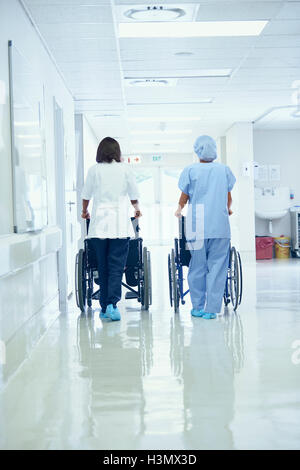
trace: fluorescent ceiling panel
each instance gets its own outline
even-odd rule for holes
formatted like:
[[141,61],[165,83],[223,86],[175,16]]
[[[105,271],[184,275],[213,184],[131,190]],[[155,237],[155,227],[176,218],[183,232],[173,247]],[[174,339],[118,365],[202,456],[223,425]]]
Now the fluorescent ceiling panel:
[[181,153],[186,153],[186,151],[182,152],[179,152],[178,147],[168,148],[170,147],[162,148],[158,147],[155,149],[139,147],[139,148],[136,149],[136,153],[137,151],[141,154],[149,154],[153,155],[155,151],[156,156],[157,154],[162,155],[168,153],[174,153],[172,154]]
[[184,22],[180,23],[176,22],[154,22],[148,23],[144,22],[134,23],[119,23],[119,38],[145,38],[149,37],[164,38],[172,37],[176,38],[185,37],[200,37],[233,36],[259,36],[268,22],[264,20],[259,21],[221,21],[199,22]]
[[38,134],[34,135],[26,135],[20,134],[16,136],[20,139],[39,139],[42,137]]
[[137,102],[127,102],[127,106],[129,107],[136,106],[145,106],[149,107],[152,106],[156,107],[160,105],[170,105],[174,106],[179,105],[185,105],[206,104],[210,104],[213,102],[213,98],[208,98],[204,99],[189,101],[184,101],[176,102],[172,101],[156,102],[149,102],[151,101],[145,102],[141,102],[143,101]]
[[167,80],[172,81],[168,79],[185,78],[195,78],[200,77],[204,78],[211,77],[229,77],[232,72],[232,68],[222,68],[218,69],[210,69],[188,70],[184,70],[173,72],[169,72],[163,75],[154,77],[147,77],[125,76],[124,79],[130,81],[136,80],[137,81],[147,80],[150,81]]
[[14,126],[17,127],[39,127],[39,122],[37,121],[14,121]]
[[176,117],[172,116],[164,117],[166,116],[160,117],[162,116],[156,116],[154,117],[130,117],[129,116],[128,121],[135,122],[163,122],[167,121],[167,122],[188,121],[199,121],[203,118],[201,117],[195,117],[197,116],[190,117],[180,116]]
[[25,148],[40,148],[41,146],[41,144],[27,144],[29,145],[24,145]]
[[[172,144],[183,143],[186,141],[181,139],[177,139],[175,140],[161,140],[159,143],[159,145],[168,144]],[[143,144],[156,145],[156,140],[137,140],[133,142],[134,145]]]
[[187,134],[191,134],[193,130],[189,129],[184,129],[180,130],[176,129],[174,130],[141,130],[131,131],[130,134],[133,135],[170,135]]

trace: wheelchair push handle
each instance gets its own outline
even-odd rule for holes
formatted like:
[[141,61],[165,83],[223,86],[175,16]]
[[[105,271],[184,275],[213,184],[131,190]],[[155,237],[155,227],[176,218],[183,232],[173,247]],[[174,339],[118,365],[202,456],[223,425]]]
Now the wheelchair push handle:
[[138,234],[140,230],[138,218],[132,217],[131,216],[131,220],[135,234],[135,237],[138,238]]
[[89,227],[90,223],[90,219],[88,219],[90,218],[86,219],[86,230],[88,236]]
[[[131,217],[131,221],[133,226],[136,237],[138,237],[138,233],[140,230],[138,219],[134,217]],[[89,227],[90,223],[90,219],[86,219],[86,230],[88,236]]]

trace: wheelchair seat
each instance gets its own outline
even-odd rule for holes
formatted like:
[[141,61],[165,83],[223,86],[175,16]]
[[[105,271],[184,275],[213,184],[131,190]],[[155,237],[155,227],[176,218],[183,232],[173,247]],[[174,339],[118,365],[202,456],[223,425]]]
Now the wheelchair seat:
[[179,219],[179,251],[180,263],[184,266],[188,267],[190,262],[191,256],[189,249],[187,248],[187,244],[185,234],[185,217],[181,217],[181,219]]
[[138,278],[137,274],[136,269],[139,264],[139,240],[141,240],[137,238],[135,239],[130,239],[129,245],[129,249],[125,268],[125,275],[126,281],[129,286],[134,287],[138,285]]
[[95,252],[90,241],[90,239],[86,239],[85,242],[88,254],[88,265],[92,270],[96,270],[98,269],[97,264],[97,260]]
[[190,252],[186,245],[186,241],[185,237],[183,237],[179,239],[179,245],[180,259],[180,263],[184,266],[189,267],[191,256]]

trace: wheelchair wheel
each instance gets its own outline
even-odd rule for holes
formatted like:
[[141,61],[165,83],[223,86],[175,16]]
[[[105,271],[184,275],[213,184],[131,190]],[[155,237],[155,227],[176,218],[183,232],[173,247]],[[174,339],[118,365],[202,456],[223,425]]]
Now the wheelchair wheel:
[[171,287],[170,292],[171,292],[170,296],[172,296],[172,297],[174,312],[177,313],[179,312],[179,292],[177,280],[177,273],[175,259],[175,252],[172,248],[170,260],[171,274]]
[[236,310],[239,304],[240,292],[240,271],[237,251],[233,246],[230,253],[229,275],[230,293],[230,294],[232,305],[234,311]]
[[142,303],[144,310],[148,310],[150,305],[152,304],[152,286],[151,265],[151,261],[150,252],[146,250],[148,249],[145,246],[143,249],[143,271],[144,275],[143,292],[143,296]]
[[85,311],[86,301],[86,264],[85,253],[83,249],[80,249],[76,256],[75,273],[75,282],[76,302],[78,307],[82,312]]
[[239,295],[238,303],[240,306],[242,299],[243,283],[242,268],[242,264],[240,254],[241,253],[237,252],[238,258],[239,274],[240,278]]

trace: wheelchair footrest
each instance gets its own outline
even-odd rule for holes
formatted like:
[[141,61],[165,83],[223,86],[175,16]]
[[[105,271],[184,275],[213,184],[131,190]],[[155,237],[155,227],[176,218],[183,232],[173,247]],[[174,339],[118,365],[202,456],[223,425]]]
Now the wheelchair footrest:
[[125,297],[125,299],[134,299],[138,298],[138,294],[131,291],[127,291],[129,292],[126,292]]

